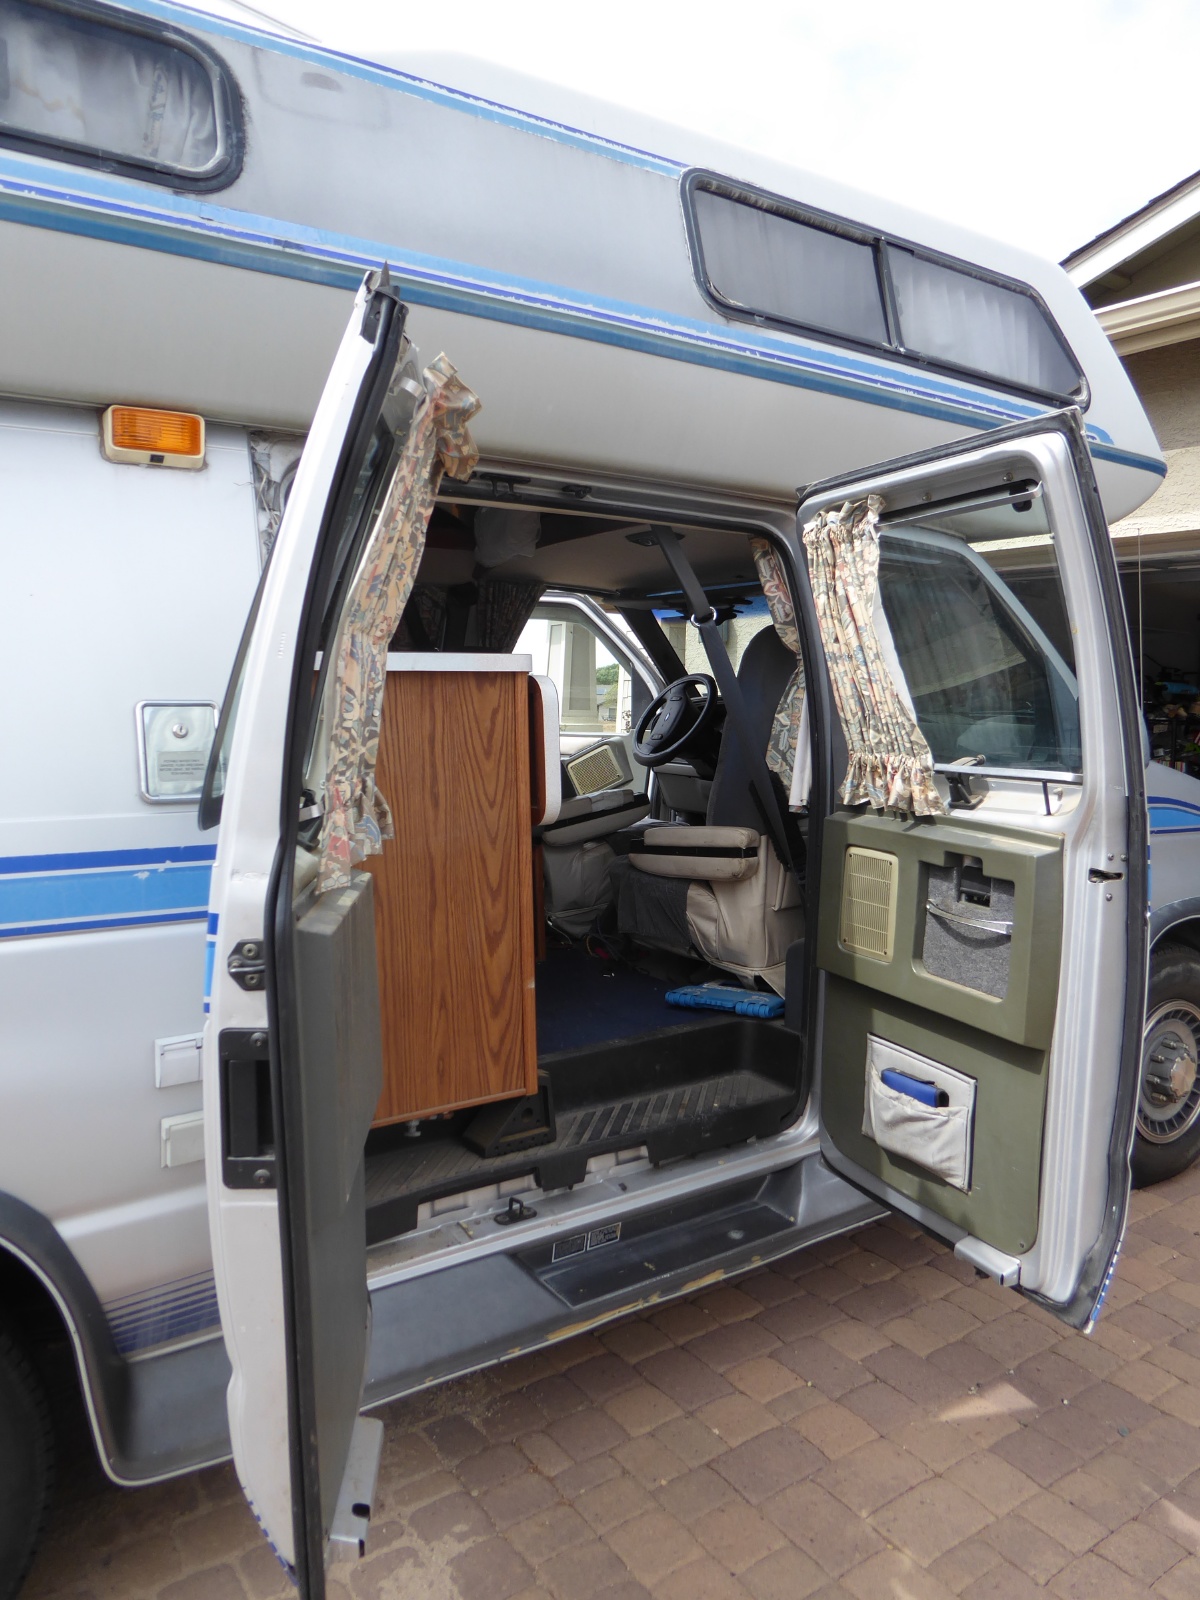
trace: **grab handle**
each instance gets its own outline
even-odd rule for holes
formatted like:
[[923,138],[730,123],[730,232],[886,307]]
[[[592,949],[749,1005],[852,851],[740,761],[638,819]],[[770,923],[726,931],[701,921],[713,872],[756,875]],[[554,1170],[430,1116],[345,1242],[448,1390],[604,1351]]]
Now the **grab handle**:
[[980,932],[986,932],[1011,937],[1014,924],[1010,921],[987,920],[968,917],[948,910],[928,900],[926,906],[927,912],[943,920],[964,926]]

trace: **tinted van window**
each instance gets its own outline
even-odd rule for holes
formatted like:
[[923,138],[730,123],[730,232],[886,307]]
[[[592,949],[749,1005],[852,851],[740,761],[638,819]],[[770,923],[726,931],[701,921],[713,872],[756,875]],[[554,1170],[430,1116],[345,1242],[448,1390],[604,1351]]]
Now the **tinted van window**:
[[[1081,759],[1077,688],[1073,672],[1048,635],[986,559],[986,547],[998,543],[1011,549],[1011,541],[979,540],[981,551],[959,535],[931,529],[884,530],[880,540],[879,595],[907,696],[936,761],[947,763],[980,756],[987,766],[1026,769],[1079,770]],[[1051,559],[1042,584],[1043,604],[1061,611],[1062,601]],[[1052,555],[1048,533],[1043,544],[1031,543],[1030,551]]]

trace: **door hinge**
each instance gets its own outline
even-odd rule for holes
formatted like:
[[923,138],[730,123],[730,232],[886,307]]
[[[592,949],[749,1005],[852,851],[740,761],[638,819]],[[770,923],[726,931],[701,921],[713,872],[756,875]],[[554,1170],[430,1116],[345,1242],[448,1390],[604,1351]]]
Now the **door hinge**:
[[262,991],[265,987],[265,966],[263,942],[259,940],[243,940],[234,947],[227,960],[227,969],[234,982],[247,991]]

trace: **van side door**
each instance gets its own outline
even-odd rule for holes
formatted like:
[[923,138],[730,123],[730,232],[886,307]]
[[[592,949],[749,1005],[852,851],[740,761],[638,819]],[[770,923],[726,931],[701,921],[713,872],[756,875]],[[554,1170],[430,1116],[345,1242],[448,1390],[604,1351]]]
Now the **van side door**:
[[381,1089],[381,1041],[371,876],[356,871],[346,887],[318,895],[305,884],[297,809],[323,676],[334,651],[345,595],[381,505],[401,487],[400,448],[422,387],[404,330],[405,310],[383,271],[364,282],[320,401],[279,531],[239,650],[208,769],[201,821],[221,825],[209,907],[210,988],[204,1050],[208,1203],[221,1322],[232,1368],[227,1404],[235,1464],[244,1491],[272,1546],[306,1598],[324,1596],[326,1561],[339,1550],[362,1553],[383,1424],[359,1415],[369,1341],[363,1147]]
[[[822,1154],[834,1170],[952,1243],[955,1253],[1079,1327],[1095,1317],[1123,1235],[1145,995],[1148,864],[1139,702],[1113,556],[1079,413],[1067,411],[811,489],[798,513],[810,585],[804,603],[825,659],[810,672],[817,724],[860,729],[857,777],[829,763],[809,858],[819,872],[815,986]],[[929,769],[908,796],[895,745]]]

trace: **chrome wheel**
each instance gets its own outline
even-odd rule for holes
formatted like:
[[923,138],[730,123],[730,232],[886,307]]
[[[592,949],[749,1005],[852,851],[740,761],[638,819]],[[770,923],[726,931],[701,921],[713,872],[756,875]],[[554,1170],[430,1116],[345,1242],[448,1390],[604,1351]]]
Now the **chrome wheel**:
[[1173,1143],[1191,1129],[1200,1117],[1200,1008],[1188,1001],[1176,1000],[1157,1006],[1148,1017],[1144,1038],[1142,1071],[1137,1118],[1138,1133],[1151,1144]]

